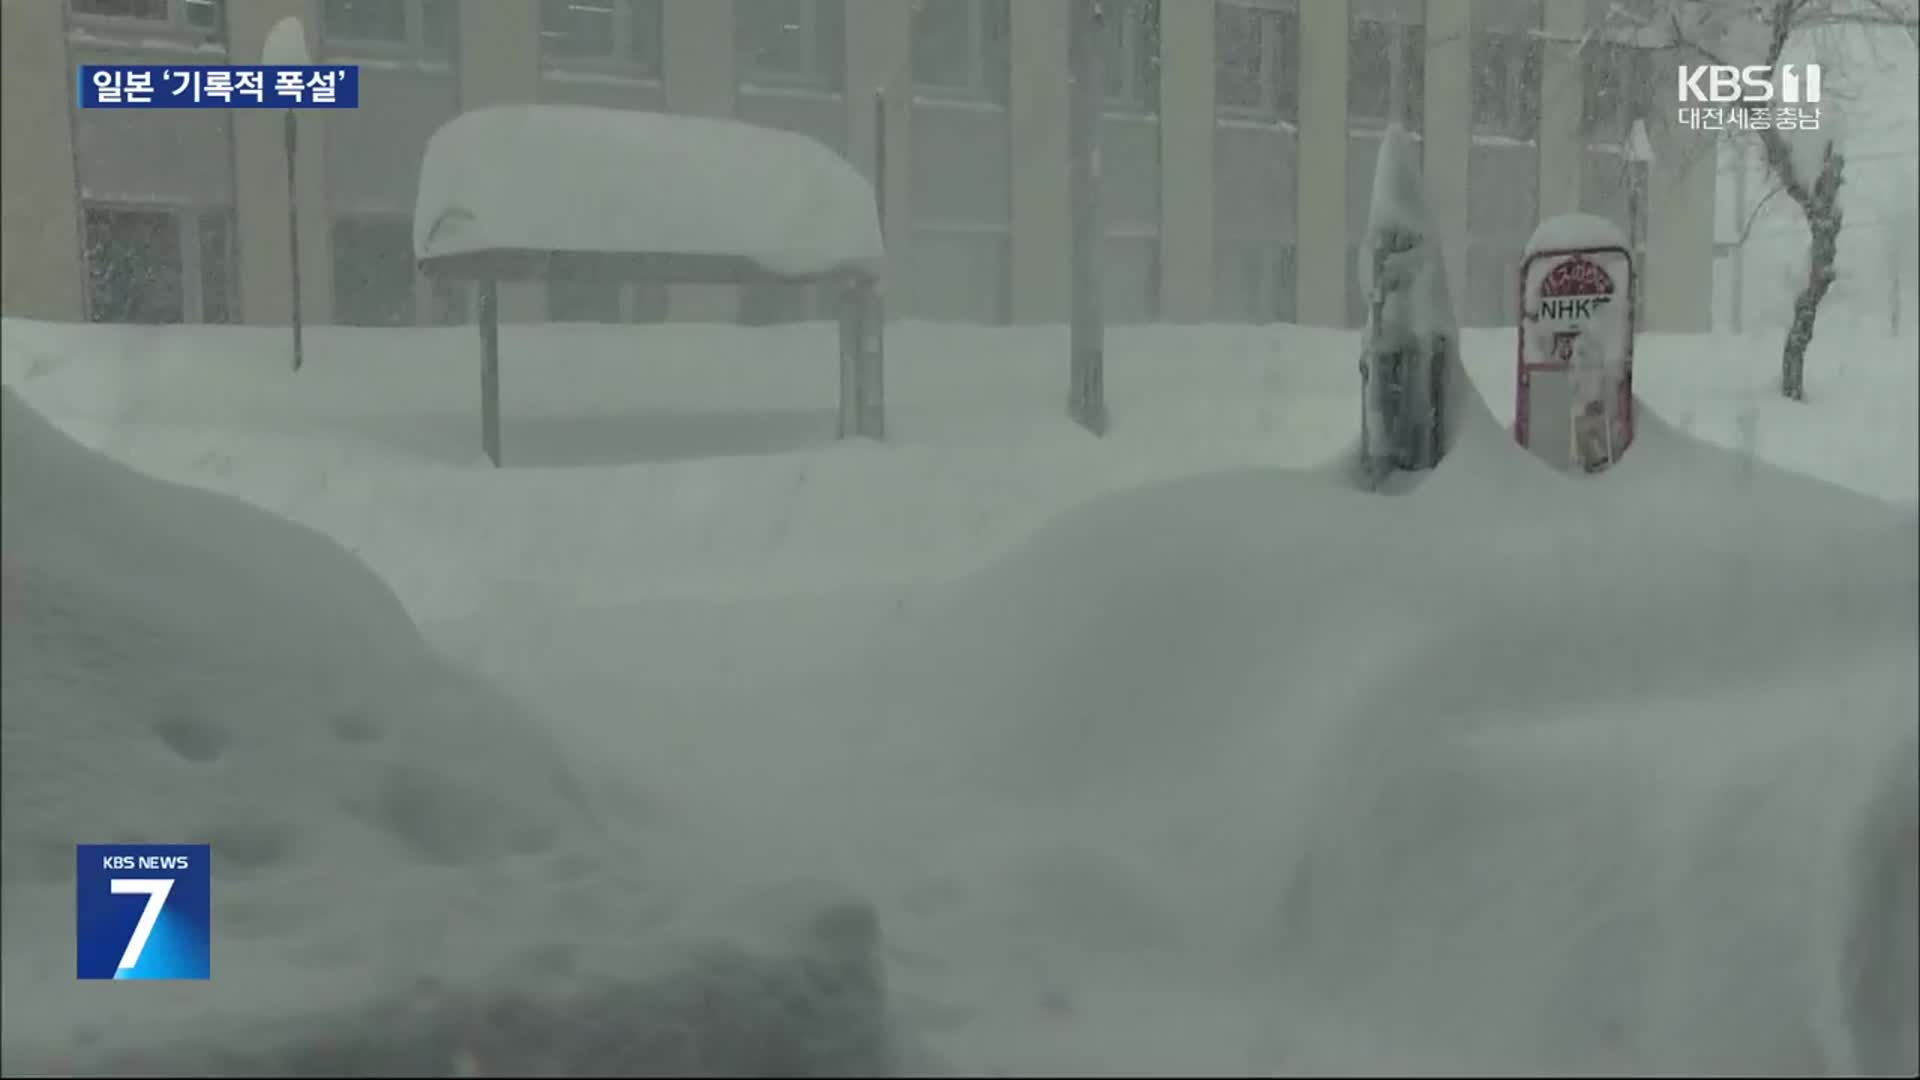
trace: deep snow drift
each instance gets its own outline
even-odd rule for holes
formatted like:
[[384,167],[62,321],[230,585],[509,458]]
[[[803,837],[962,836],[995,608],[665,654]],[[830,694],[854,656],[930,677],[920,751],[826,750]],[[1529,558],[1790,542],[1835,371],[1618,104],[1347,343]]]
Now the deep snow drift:
[[[1914,1059],[1917,541],[1913,511],[1775,469],[1769,456],[1911,494],[1913,395],[1867,379],[1868,350],[1814,363],[1815,405],[1780,409],[1720,377],[1752,357],[1664,345],[1641,353],[1642,384],[1655,393],[1632,452],[1597,478],[1549,472],[1480,413],[1444,465],[1404,499],[1357,494],[1317,466],[1350,446],[1355,424],[1352,334],[1163,328],[1114,335],[1114,435],[1086,440],[1058,416],[1059,334],[907,327],[894,337],[901,440],[883,447],[757,446],[762,456],[561,469],[473,469],[471,337],[428,333],[323,335],[298,380],[268,362],[279,340],[247,331],[154,333],[120,356],[116,331],[8,324],[7,378],[61,426],[148,471],[228,490],[316,525],[362,551],[442,645],[491,674],[549,723],[566,758],[606,832],[642,854],[646,890],[806,875],[837,882],[880,908],[889,1001],[938,1059],[959,1072],[1150,1074],[1336,1072],[1898,1070]],[[508,385],[508,439],[551,452],[588,429],[644,437],[819,406],[830,433],[831,375],[796,366],[818,331],[519,329],[548,367]],[[1500,415],[1512,333],[1468,337],[1467,365]],[[388,905],[342,894],[337,925],[374,940]],[[1705,447],[1663,425],[1661,413],[1739,449]]]
[[[601,782],[643,788],[680,821],[682,843],[758,851],[764,864],[820,867],[880,898],[905,959],[890,977],[940,1053],[960,1067],[1110,1074],[1293,1071],[1883,1071],[1913,1060],[1914,990],[1916,531],[1880,504],[1679,439],[1650,418],[1633,452],[1606,478],[1553,475],[1483,424],[1417,492],[1396,501],[1355,493],[1329,476],[1258,470],[1171,482],[1084,506],[987,570],[945,587],[752,603],[678,601],[473,623],[446,633],[548,710]],[[658,723],[630,724],[609,703],[634,694],[665,704]]]
[[[880,1069],[886,1046],[869,917],[860,905],[798,895],[785,917],[829,920],[789,940],[778,923],[690,925],[678,915],[687,890],[646,874],[646,854],[603,829],[546,732],[498,694],[440,660],[389,591],[329,540],[228,498],[143,477],[74,444],[6,391],[4,406],[4,829],[4,1044],[6,1072],[233,1072],[445,1075],[466,1057],[488,1071],[564,1069],[654,1076],[706,1070]],[[73,844],[206,841],[214,851],[213,981],[135,989],[73,979]],[[781,945],[782,952],[683,953],[723,925],[728,949]]]

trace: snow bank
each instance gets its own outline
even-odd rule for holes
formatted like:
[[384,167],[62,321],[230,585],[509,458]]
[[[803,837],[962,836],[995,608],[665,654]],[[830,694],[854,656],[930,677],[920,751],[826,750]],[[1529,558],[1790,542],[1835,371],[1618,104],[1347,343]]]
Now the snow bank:
[[[831,370],[834,329],[824,325],[765,328],[703,326],[504,326],[507,431],[523,466],[493,471],[475,448],[471,330],[310,329],[308,366],[296,377],[281,364],[285,337],[268,328],[67,326],[6,319],[0,322],[4,381],[75,437],[146,473],[234,495],[331,535],[375,569],[419,620],[459,615],[510,595],[606,604],[666,593],[758,593],[942,576],[977,567],[1084,498],[1223,467],[1349,461],[1355,429],[1355,332],[1290,326],[1123,327],[1111,331],[1107,362],[1115,429],[1097,441],[1063,418],[1059,403],[1065,328],[985,328],[905,322],[891,327],[893,440],[884,452],[835,444]],[[1643,402],[1693,437],[1903,504],[1920,497],[1920,373],[1913,340],[1823,331],[1808,360],[1812,410],[1780,398],[1761,345],[1745,338],[1647,334],[1637,342],[1636,389]],[[1461,359],[1496,416],[1513,412],[1513,329],[1464,331]]]
[[[5,1072],[110,1073],[437,1074],[470,1057],[490,1071],[875,1071],[887,1054],[883,1012],[872,966],[876,929],[862,906],[812,897],[787,910],[788,924],[684,913],[739,898],[637,872],[644,855],[605,829],[547,732],[492,689],[456,671],[425,644],[392,594],[330,541],[222,496],[147,479],[73,444],[7,390],[4,401],[4,726],[0,728],[6,811],[0,824]],[[74,843],[210,842],[214,854],[213,980],[140,990],[72,978]]]
[[849,163],[816,139],[730,120],[579,106],[495,106],[461,114],[438,130],[427,145],[414,212],[414,253],[420,259],[493,250],[623,254],[640,253],[742,257],[772,273],[799,276],[842,270],[877,272],[883,251],[872,187]]
[[[889,1001],[940,1057],[964,1074],[1255,1075],[1534,1068],[1749,1072],[1911,1060],[1911,995],[1916,599],[1914,352],[1840,334],[1815,339],[1813,407],[1781,401],[1745,339],[1643,338],[1641,441],[1616,470],[1577,482],[1536,464],[1484,416],[1410,498],[1381,500],[1275,464],[1317,465],[1351,449],[1355,334],[1288,327],[1124,328],[1109,339],[1114,431],[1096,442],[1059,415],[1064,330],[899,326],[900,440],[882,449],[773,445],[783,415],[832,401],[794,361],[831,329],[507,327],[544,366],[518,393],[527,446],[624,466],[490,471],[470,463],[471,337],[460,332],[315,330],[311,366],[294,380],[271,330],[50,326],[6,320],[5,382],[76,435],[147,472],[241,495],[318,527],[364,554],[415,612],[474,614],[429,630],[540,707],[607,825],[640,836],[646,886],[585,889],[618,916],[699,873],[819,874],[873,899],[885,919]],[[1511,405],[1512,328],[1463,334],[1463,356],[1497,412]],[[70,892],[48,886],[49,965],[69,994]],[[1909,505],[1897,509],[1768,465],[1787,464]],[[7,993],[9,1048],[28,1005]]]
[[[902,958],[889,973],[941,1056],[963,1075],[1083,1069],[1098,1075],[1380,1073],[1403,1067],[1430,1074],[1896,1071],[1912,1061],[1915,779],[1917,535],[1910,514],[1698,444],[1649,421],[1635,454],[1606,475],[1574,480],[1537,465],[1493,423],[1470,425],[1446,466],[1403,499],[1378,500],[1314,474],[1264,468],[1186,478],[1086,502],[983,571],[947,585],[752,601],[679,599],[446,628],[557,716],[595,768],[668,797],[684,826],[780,861],[825,867],[881,900]],[[669,760],[607,718],[606,703],[638,696],[677,702]],[[723,780],[761,777],[748,794]]]

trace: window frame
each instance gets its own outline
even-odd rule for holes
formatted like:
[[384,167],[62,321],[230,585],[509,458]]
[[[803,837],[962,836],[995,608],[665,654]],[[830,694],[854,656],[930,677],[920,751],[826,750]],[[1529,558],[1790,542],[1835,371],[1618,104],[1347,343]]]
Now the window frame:
[[1215,310],[1220,322],[1260,326],[1296,323],[1298,306],[1297,277],[1297,244],[1292,238],[1280,238],[1235,245],[1216,260]]
[[[1012,0],[914,0],[909,51],[909,64],[914,97],[933,100],[987,103],[1005,107],[1010,97]],[[916,61],[925,2],[963,3],[967,9],[967,80],[965,86],[922,81],[920,67]],[[1001,55],[996,70],[990,60],[996,48],[989,30],[991,12],[988,5],[996,7],[1005,33],[997,47]]]
[[[459,49],[460,4],[453,0],[386,0],[401,6],[404,31],[402,39],[356,37],[341,33],[330,27],[326,12],[328,0],[319,0],[317,40],[322,54],[333,57],[408,58],[450,65],[457,60]],[[447,4],[449,15],[449,40],[442,46],[430,46],[426,40],[426,6],[431,3]]]
[[[1215,108],[1217,116],[1270,124],[1275,123],[1297,125],[1299,117],[1299,72],[1300,16],[1297,0],[1216,0],[1214,61],[1216,72]],[[1259,104],[1227,103],[1219,92],[1221,77],[1226,70],[1221,61],[1219,30],[1221,12],[1235,10],[1247,16],[1260,31],[1257,78]],[[1274,26],[1290,24],[1290,28],[1283,34],[1273,33]]]
[[[970,320],[967,325],[1010,325],[1012,320],[1012,234],[1010,224],[1004,222],[995,224],[938,219],[914,220],[910,229],[915,243],[909,246],[910,259],[919,259],[927,249],[918,242],[922,237],[937,239],[963,237],[987,237],[997,248],[995,260],[998,264],[991,304],[993,309],[991,321]],[[917,293],[910,290],[915,302],[910,318],[930,318],[919,305]],[[917,267],[909,265],[908,279],[918,285]]]
[[[1538,143],[1541,119],[1540,87],[1544,71],[1544,46],[1536,30],[1501,27],[1474,30],[1470,66],[1474,74],[1471,124],[1473,134],[1509,138],[1530,144]],[[1501,83],[1497,118],[1490,120],[1483,116],[1479,94],[1482,84],[1478,75],[1492,66],[1492,55],[1499,56]],[[1534,77],[1530,88],[1527,76],[1530,66]],[[1482,52],[1483,46],[1492,46],[1490,56]]]
[[[1163,13],[1161,0],[1106,0],[1102,11],[1106,34],[1117,36],[1117,50],[1103,43],[1102,52],[1103,75],[1102,109],[1109,114],[1156,118],[1160,112],[1161,80],[1160,69],[1164,61],[1161,39]],[[1144,39],[1147,20],[1129,17],[1116,25],[1111,22],[1116,11],[1130,16],[1137,10],[1151,10],[1154,30],[1151,46]],[[1123,74],[1119,91],[1115,93],[1111,85],[1116,63]],[[1152,70],[1151,85],[1147,85],[1146,70]]]
[[[166,200],[113,199],[82,199],[79,204],[81,269],[85,283],[82,302],[84,319],[89,322],[107,322],[96,318],[92,264],[86,232],[89,215],[94,212],[151,214],[170,218],[179,280],[176,284],[180,308],[176,323],[117,323],[113,325],[234,325],[243,321],[240,303],[240,254],[236,210],[230,205],[174,202]],[[208,220],[218,220],[224,225],[226,244],[226,277],[221,301],[225,307],[225,321],[207,319],[209,297],[206,289],[205,230]]]
[[[1581,134],[1586,145],[1617,146],[1624,144],[1634,119],[1647,117],[1652,106],[1650,83],[1653,76],[1653,50],[1624,42],[1591,40],[1582,51],[1581,76],[1582,97]],[[1603,124],[1595,107],[1595,93],[1607,93],[1612,99]],[[1602,73],[1606,81],[1604,90],[1595,90],[1595,72]]]
[[[736,86],[756,90],[806,91],[838,96],[845,92],[847,58],[846,36],[847,16],[844,0],[790,0],[800,6],[799,40],[803,43],[803,72],[767,70],[751,62],[756,54],[746,48],[742,14],[752,6],[738,3],[733,4],[733,40]],[[840,5],[840,40],[833,59],[837,70],[824,70],[827,62],[821,56],[821,6],[824,2]]]
[[[1381,132],[1397,119],[1410,134],[1424,135],[1425,91],[1425,59],[1428,46],[1426,35],[1425,5],[1422,1],[1420,19],[1350,11],[1348,25],[1347,123],[1350,134]],[[1356,112],[1354,106],[1354,52],[1357,32],[1364,24],[1386,29],[1389,68],[1387,103],[1382,115]],[[1393,116],[1393,103],[1397,87],[1402,105],[1402,116]],[[1411,57],[1420,57],[1417,79],[1411,77]]]
[[[544,321],[553,324],[617,325],[627,322],[626,291],[622,282],[615,280],[596,280],[549,275],[542,284]],[[556,312],[556,301],[564,297],[566,288],[588,286],[597,292],[604,289],[611,298],[610,311],[592,313],[592,317],[584,317],[578,314],[561,315]]]
[[[551,0],[540,0],[540,15],[538,56],[542,71],[592,71],[626,76],[642,82],[664,81],[666,56],[664,0],[607,0],[611,16],[611,44],[608,52],[599,54],[579,54],[556,51],[547,46],[552,36],[546,26],[545,13]],[[637,34],[643,22],[652,22],[653,55],[643,57],[638,55],[635,48]],[[643,8],[651,14],[642,18]]]
[[[333,322],[340,325],[389,329],[421,326],[423,312],[421,303],[422,277],[416,261],[412,258],[411,223],[406,215],[371,212],[335,211],[328,219],[329,286],[332,290]],[[407,319],[395,322],[349,322],[343,316],[340,283],[340,230],[343,225],[363,227],[370,226],[390,227],[406,237],[405,249],[410,272],[408,288],[401,294],[406,297]]]
[[[166,14],[159,18],[81,11],[76,0],[65,0],[63,8],[68,28],[94,30],[123,35],[133,31],[183,39],[226,44],[228,17],[226,0],[157,0],[164,8]],[[188,10],[197,3],[201,3],[217,12],[216,26],[211,27],[195,26],[187,17]]]

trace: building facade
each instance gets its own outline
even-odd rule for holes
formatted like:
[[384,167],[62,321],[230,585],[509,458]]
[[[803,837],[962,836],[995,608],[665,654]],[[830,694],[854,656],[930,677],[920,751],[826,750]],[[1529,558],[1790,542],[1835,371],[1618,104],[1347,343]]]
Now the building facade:
[[[298,182],[303,314],[312,322],[422,326],[466,320],[472,298],[428,282],[412,265],[409,220],[422,150],[433,130],[461,110],[510,102],[574,103],[724,116],[815,135],[872,175],[877,128],[885,129],[889,311],[932,320],[1028,324],[1064,321],[1068,302],[1067,0],[201,0],[32,0],[4,5],[4,311],[63,320],[284,323],[289,318],[287,184],[280,115],[268,111],[77,111],[75,68],[82,63],[257,62],[267,29],[287,14],[305,21],[316,60],[362,65],[359,110],[301,113]],[[1659,89],[1677,59],[1632,44],[1602,0],[1108,0],[1104,136],[1105,304],[1110,321],[1238,321],[1357,326],[1364,309],[1353,277],[1380,131],[1396,115],[1418,138],[1428,193],[1465,323],[1511,324],[1520,247],[1540,216],[1583,209],[1614,218],[1641,249],[1645,326],[1674,332],[1711,328],[1713,155],[1691,151]],[[516,321],[788,320],[823,313],[821,298],[792,288],[648,287],[563,281],[506,288],[502,316]],[[1628,160],[1626,131],[1641,117],[1654,152],[1650,163]]]

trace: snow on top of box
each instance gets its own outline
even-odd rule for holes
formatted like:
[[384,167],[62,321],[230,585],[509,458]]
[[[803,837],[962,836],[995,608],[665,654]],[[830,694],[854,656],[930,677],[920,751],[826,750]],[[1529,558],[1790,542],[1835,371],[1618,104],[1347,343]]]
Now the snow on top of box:
[[813,138],[729,120],[581,106],[496,106],[464,113],[440,128],[428,142],[415,209],[413,246],[419,259],[503,249],[611,254],[646,253],[744,258],[772,274],[799,276],[854,269],[876,271],[883,252],[874,189],[844,158]]
[[1368,218],[1368,232],[1375,233],[1391,230],[1423,235],[1428,231],[1429,217],[1421,185],[1421,176],[1410,138],[1402,126],[1396,123],[1389,126],[1383,135],[1377,154]]
[[304,26],[298,17],[288,16],[275,23],[266,36],[262,49],[261,62],[267,65],[306,65],[311,63]]
[[1547,251],[1583,248],[1614,247],[1627,248],[1627,242],[1624,233],[1608,219],[1588,213],[1570,213],[1555,216],[1542,221],[1533,232],[1524,248],[1523,257]]

